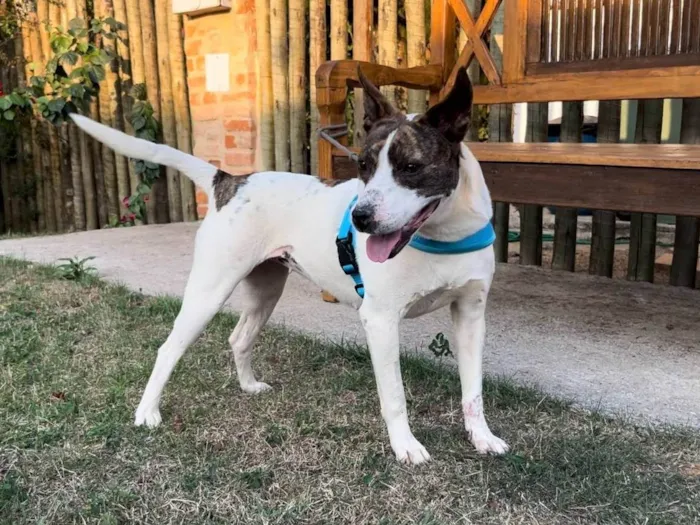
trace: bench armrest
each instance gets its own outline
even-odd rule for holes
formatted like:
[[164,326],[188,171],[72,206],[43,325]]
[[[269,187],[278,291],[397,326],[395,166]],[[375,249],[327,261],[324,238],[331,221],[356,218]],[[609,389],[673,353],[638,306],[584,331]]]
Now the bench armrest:
[[395,85],[411,89],[424,89],[432,91],[437,91],[441,89],[443,84],[442,77],[442,70],[440,65],[430,65],[399,69],[366,62],[351,60],[339,60],[322,63],[316,74],[316,83],[317,89],[359,87],[358,72],[360,67],[364,75],[376,86]]

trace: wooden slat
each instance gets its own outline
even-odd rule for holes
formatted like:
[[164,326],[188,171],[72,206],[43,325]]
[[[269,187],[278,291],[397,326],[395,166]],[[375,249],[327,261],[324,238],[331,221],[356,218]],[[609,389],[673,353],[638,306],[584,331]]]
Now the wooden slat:
[[690,43],[690,48],[693,53],[700,53],[700,1],[696,0],[689,0],[692,4],[693,8],[690,20],[690,29],[689,33]]
[[676,53],[680,52],[680,41],[682,9],[682,0],[671,0],[673,4],[672,9],[672,21],[670,53]]
[[615,0],[604,0],[604,35],[602,55],[605,59],[613,56],[611,52],[612,48],[612,43],[614,31],[614,4]]
[[[553,74],[530,76],[526,82],[501,86],[474,86],[474,104],[489,104],[523,102],[593,100],[614,100],[660,98],[690,98],[700,96],[700,82],[696,81],[700,73],[700,67],[692,66],[661,69],[637,69],[605,72],[597,71],[576,71],[576,66],[583,63],[573,62],[565,66],[572,66],[571,73]],[[674,55],[665,57],[670,59],[684,55]],[[543,69],[551,64],[538,64]],[[615,89],[611,90],[613,84]]]
[[[656,168],[660,169],[700,171],[700,144],[639,144],[617,143],[586,143],[582,144],[560,143],[527,143],[484,142],[467,144],[479,162],[574,165],[624,167],[637,168]],[[334,156],[345,156],[342,151],[334,150]],[[357,153],[359,148],[349,148]]]
[[594,0],[586,0],[586,9],[584,15],[584,21],[583,50],[582,59],[588,60],[592,58],[593,54],[593,44],[594,38],[593,34],[594,26]]
[[634,0],[632,4],[632,16],[631,39],[631,49],[630,56],[638,56],[639,52],[640,23],[641,15],[641,0]]
[[543,25],[543,44],[540,55],[540,62],[553,62],[552,58],[553,54],[552,49],[552,44],[554,33],[552,0],[542,0],[542,19],[545,21]]
[[619,56],[624,57],[630,57],[630,34],[631,26],[630,28],[631,20],[631,0],[622,0],[621,21],[621,34],[620,51]]
[[679,46],[682,53],[689,51],[691,48],[691,41],[690,37],[691,29],[692,5],[693,5],[692,0],[685,0],[683,5],[682,26]]
[[561,12],[561,0],[552,0],[552,34],[551,39],[552,45],[550,62],[555,63],[559,61],[560,57],[559,52],[560,42],[559,19]]
[[451,73],[456,59],[456,52],[455,48],[456,40],[456,20],[454,12],[449,5],[448,0],[434,0],[432,4],[431,15],[431,32],[430,36],[431,48],[431,55],[430,59],[431,65],[439,69],[439,76],[440,82],[436,89],[431,90],[430,101],[431,106],[439,101],[439,91]]
[[642,8],[641,15],[642,20],[641,25],[641,35],[640,56],[645,56],[645,53],[641,51],[643,49],[648,49],[649,43],[651,39],[651,34],[652,30],[651,25],[651,11],[653,6],[651,0],[647,1],[640,2],[641,10]]
[[[542,32],[543,6],[549,0],[528,0],[527,39],[527,54],[526,61],[531,62],[540,60],[543,37]],[[458,3],[462,3],[464,0],[458,0]]]
[[577,36],[577,23],[576,4],[577,0],[568,0],[566,25],[567,25],[566,33],[567,39],[565,58],[567,61],[571,61],[575,59],[575,55]]
[[614,2],[611,9],[612,19],[612,28],[611,49],[610,54],[614,57],[620,57],[620,46],[622,31],[622,22],[621,18],[622,12],[622,0],[613,0]]
[[493,200],[532,205],[550,205],[574,208],[592,208],[602,210],[672,214],[692,216],[700,216],[700,174],[689,171],[647,168],[601,167],[578,165],[503,163],[482,162],[481,166]]
[[668,53],[669,49],[669,37],[671,36],[669,24],[672,6],[671,4],[671,0],[658,0],[659,4],[659,38],[656,47],[656,55],[664,55]]
[[577,34],[574,59],[579,61],[589,58],[585,51],[586,40],[586,15],[590,8],[587,0],[578,0],[577,13],[577,17],[576,21],[577,25],[576,36]]
[[508,38],[504,38],[503,65],[503,83],[508,84],[520,81],[525,77],[527,36],[527,2],[510,0],[505,3],[504,35],[508,35]]
[[603,22],[603,0],[595,0],[595,16],[594,51],[593,56],[597,59],[602,58],[602,44],[604,31]]

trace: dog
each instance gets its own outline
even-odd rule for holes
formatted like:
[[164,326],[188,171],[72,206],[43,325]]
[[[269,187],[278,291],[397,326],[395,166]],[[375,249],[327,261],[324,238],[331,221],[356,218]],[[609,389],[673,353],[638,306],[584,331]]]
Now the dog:
[[[504,454],[509,446],[491,432],[485,419],[482,395],[482,354],[484,343],[486,301],[496,266],[492,245],[474,252],[447,255],[426,253],[407,246],[416,232],[430,239],[449,242],[462,238],[490,224],[493,206],[478,162],[463,141],[470,123],[473,88],[463,68],[446,98],[421,115],[402,115],[360,71],[364,99],[366,140],[358,159],[359,178],[330,186],[316,177],[283,172],[261,172],[243,176],[229,175],[206,162],[172,148],[135,138],[79,115],[71,116],[82,130],[124,156],[176,168],[208,193],[210,208],[196,234],[194,259],[180,311],[168,338],[158,351],[156,362],[135,415],[135,424],[156,427],[161,421],[159,406],[163,389],[176,364],[237,287],[243,290],[244,301],[240,319],[229,339],[241,390],[252,395],[272,388],[256,378],[251,366],[252,346],[280,298],[290,271],[297,271],[338,299],[358,310],[369,348],[383,417],[396,459],[407,464],[421,464],[431,457],[410,430],[399,360],[399,322],[449,305],[454,328],[465,427],[478,453]],[[356,257],[364,284],[364,299],[358,295],[354,281],[340,268],[335,240],[341,218],[355,196],[352,220],[356,229]]]

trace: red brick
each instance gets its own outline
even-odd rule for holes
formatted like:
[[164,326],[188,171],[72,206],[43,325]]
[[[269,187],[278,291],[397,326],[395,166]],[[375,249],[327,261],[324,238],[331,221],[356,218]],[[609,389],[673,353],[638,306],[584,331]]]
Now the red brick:
[[233,141],[239,149],[254,149],[255,134],[251,132],[238,132],[231,135]]
[[192,91],[190,91],[189,102],[190,102],[190,106],[196,106],[200,104],[201,104],[201,95],[197,93],[192,93]]
[[242,92],[234,93],[227,93],[222,95],[221,100],[225,102],[245,102],[254,101],[255,97],[254,93],[247,91]]
[[226,135],[225,140],[225,145],[226,149],[233,149],[237,148],[236,137],[232,135]]
[[224,126],[227,131],[239,132],[244,131],[253,131],[253,121],[250,119],[231,119],[224,122]]
[[226,164],[234,167],[249,166],[253,165],[255,156],[253,151],[245,150],[239,150],[237,151],[231,151],[227,152],[224,158]]
[[204,87],[206,82],[206,80],[204,76],[195,76],[193,75],[188,77],[188,85],[190,89],[194,89]]
[[198,188],[197,187],[196,198],[196,203],[199,205],[204,205],[208,204],[208,195],[202,190]]
[[187,69],[188,73],[190,73],[196,70],[195,60],[192,58],[187,58]]
[[239,14],[253,13],[255,8],[255,0],[240,0],[236,4],[236,13]]
[[194,22],[187,23],[186,21],[185,26],[185,34],[187,38],[191,38],[197,34],[197,24]]
[[203,98],[203,104],[215,104],[219,102],[219,98],[217,94],[218,93],[205,92]]
[[185,46],[185,52],[186,56],[191,56],[200,54],[202,45],[202,41],[198,39],[191,39],[186,41]]

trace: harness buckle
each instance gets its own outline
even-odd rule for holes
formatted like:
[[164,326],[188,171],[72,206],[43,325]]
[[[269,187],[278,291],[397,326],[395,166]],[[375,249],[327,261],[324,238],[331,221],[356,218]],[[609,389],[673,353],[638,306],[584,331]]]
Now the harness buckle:
[[339,262],[344,273],[348,275],[359,274],[359,267],[357,262],[353,245],[353,239],[352,232],[348,232],[347,236],[340,238],[341,237],[336,238],[336,243]]

